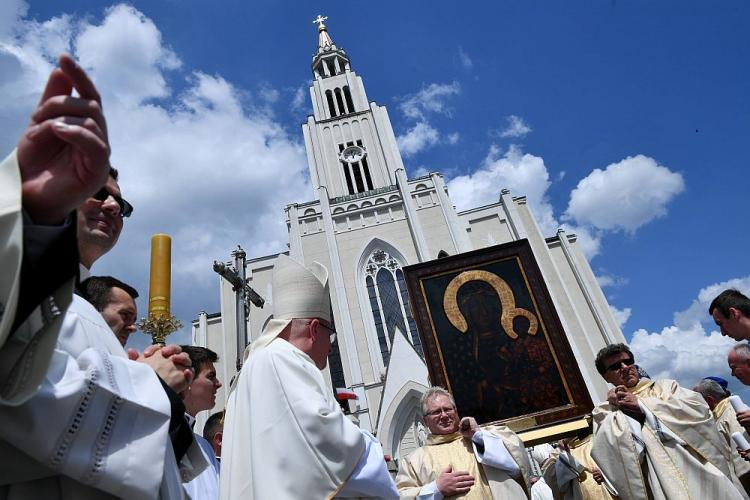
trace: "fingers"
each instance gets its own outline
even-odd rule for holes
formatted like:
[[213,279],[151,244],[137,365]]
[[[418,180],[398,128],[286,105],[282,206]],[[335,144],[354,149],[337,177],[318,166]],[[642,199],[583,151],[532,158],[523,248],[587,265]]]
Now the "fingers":
[[168,344],[170,345],[166,345],[161,348],[161,352],[164,357],[170,357],[176,354],[178,354],[182,352],[182,350],[180,346],[176,344]]
[[50,98],[57,95],[70,95],[73,87],[73,83],[69,77],[59,68],[55,68],[51,72],[43,92],[40,98],[39,104],[40,106]]
[[55,95],[42,102],[32,115],[32,120],[37,123],[41,123],[46,120],[61,117],[76,117],[89,118],[95,121],[98,127],[103,133],[99,135],[106,139],[107,133],[106,121],[104,117],[100,103],[95,100],[78,98],[65,95]]
[[149,357],[151,356],[162,348],[162,346],[158,345],[149,345],[144,349],[143,354],[144,357]]
[[[39,126],[41,129],[40,134],[44,132],[44,127],[48,126],[54,135],[78,149],[88,160],[88,164],[96,167],[108,164],[109,152],[108,144],[100,137],[95,133],[85,127],[80,125],[70,124],[63,121],[49,121]],[[92,192],[99,188],[106,180],[106,176],[104,176]]]
[[85,99],[92,99],[96,101],[101,105],[101,98],[99,93],[95,86],[87,74],[75,61],[70,55],[65,53],[60,56],[59,60],[60,68],[71,81],[73,86],[81,97]]
[[139,355],[139,354],[136,350],[132,348],[128,348],[127,350],[127,354],[128,358],[132,361],[136,361],[138,359]]
[[185,353],[180,352],[169,357],[172,362],[181,369],[191,369],[192,364],[189,355]]

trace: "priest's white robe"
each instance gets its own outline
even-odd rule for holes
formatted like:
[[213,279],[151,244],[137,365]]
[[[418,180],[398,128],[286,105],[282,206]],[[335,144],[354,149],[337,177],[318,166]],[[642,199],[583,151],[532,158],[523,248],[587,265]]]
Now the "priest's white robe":
[[750,462],[744,460],[739,454],[736,449],[737,447],[731,436],[735,432],[741,433],[750,443],[750,436],[746,430],[741,426],[737,420],[735,411],[727,397],[716,405],[712,411],[715,417],[718,429],[727,447],[728,452],[732,459],[731,465],[742,486],[746,493],[750,493]]
[[355,497],[398,498],[398,494],[388,473],[379,442],[355,426],[343,413],[319,370],[310,357],[285,340],[277,338],[264,347],[256,350],[249,356],[238,377],[235,389],[230,396],[227,407],[222,452],[221,499],[291,500]]
[[15,149],[0,165],[0,405],[19,405],[32,396],[38,389],[47,371],[65,311],[71,301],[73,285],[72,279],[36,308],[25,322],[11,335],[11,328],[14,320],[20,286],[20,277],[23,249],[23,232],[21,188],[21,179]]
[[[476,433],[471,441],[462,437],[458,432],[446,435],[430,435],[425,446],[421,447],[399,461],[399,471],[395,481],[402,499],[439,500],[443,498],[436,485],[437,477],[446,466],[452,465],[454,471],[459,470],[466,471],[474,477],[474,485],[469,492],[456,498],[484,500],[495,499],[528,499],[531,470],[531,466],[523,443],[517,435],[504,426],[492,426]],[[476,444],[482,444],[484,449],[481,453]]]
[[40,388],[28,401],[18,406],[0,406],[0,455],[3,465],[0,469],[0,499],[110,498],[119,497],[131,499],[182,498],[183,494],[179,473],[169,438],[170,403],[153,369],[145,364],[129,360],[113,333],[101,316],[87,301],[75,296],[65,316],[56,348]]
[[699,394],[681,387],[674,380],[642,380],[629,391],[637,396],[641,409],[647,415],[643,424],[605,402],[593,410],[594,434],[591,455],[604,474],[612,483],[620,498],[625,500],[650,498],[674,500],[718,498],[725,499],[740,499],[744,497],[731,481],[730,459],[715,424],[713,417],[704,400]]
[[194,438],[204,458],[210,464],[202,472],[184,485],[185,490],[188,498],[192,500],[218,500],[219,496],[219,487],[220,467],[219,463],[214,454],[213,449],[208,441],[198,434],[194,434]]

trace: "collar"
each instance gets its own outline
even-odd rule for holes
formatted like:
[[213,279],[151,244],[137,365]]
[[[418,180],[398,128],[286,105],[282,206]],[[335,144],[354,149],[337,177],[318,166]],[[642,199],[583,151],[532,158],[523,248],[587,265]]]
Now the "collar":
[[197,419],[186,412],[185,415],[186,421],[187,419],[188,424],[191,429],[192,430],[195,424],[196,420]]
[[437,435],[433,434],[429,434],[426,444],[427,446],[443,444],[452,442],[462,438],[462,434],[458,431],[449,434]]
[[642,378],[636,385],[628,389],[628,391],[636,395],[648,388],[652,386],[654,383],[651,379]]
[[714,408],[711,413],[713,413],[715,418],[719,418],[730,405],[731,407],[730,402],[728,397],[719,402]]

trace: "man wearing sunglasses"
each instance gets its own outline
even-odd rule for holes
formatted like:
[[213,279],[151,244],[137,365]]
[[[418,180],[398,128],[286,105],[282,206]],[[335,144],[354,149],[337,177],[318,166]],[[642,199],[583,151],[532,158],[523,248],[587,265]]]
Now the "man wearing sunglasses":
[[731,459],[719,433],[708,406],[699,394],[681,387],[673,380],[659,380],[641,379],[633,354],[626,344],[612,344],[600,350],[595,361],[597,370],[614,388],[609,391],[607,402],[601,404],[593,410],[594,432],[591,456],[622,498],[663,498],[667,499],[706,498],[738,499],[745,498],[735,485],[740,484],[729,465]]

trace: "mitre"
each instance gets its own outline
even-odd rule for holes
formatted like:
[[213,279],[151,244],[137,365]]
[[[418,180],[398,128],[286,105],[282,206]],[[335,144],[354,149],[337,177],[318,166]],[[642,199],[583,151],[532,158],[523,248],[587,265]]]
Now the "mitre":
[[275,262],[272,280],[272,304],[273,308],[272,319],[268,321],[261,336],[253,342],[245,352],[245,360],[255,351],[268,345],[289,325],[293,319],[308,318],[319,318],[331,324],[330,299],[328,281],[328,272],[326,267],[317,262],[312,262],[308,268],[284,254],[280,254]]

